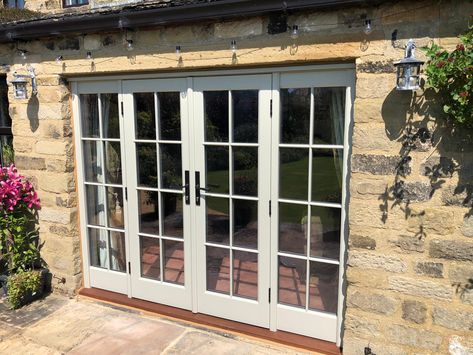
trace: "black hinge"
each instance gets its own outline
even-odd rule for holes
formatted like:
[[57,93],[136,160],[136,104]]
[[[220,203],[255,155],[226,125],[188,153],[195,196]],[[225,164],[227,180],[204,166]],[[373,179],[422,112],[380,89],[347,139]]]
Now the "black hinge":
[[124,105],[122,100],[121,102],[121,112],[122,118],[124,115]]
[[271,216],[271,211],[272,213],[271,208],[271,199],[269,202],[269,216]]
[[130,275],[131,273],[131,264],[132,263],[128,262],[128,269]]
[[127,186],[126,188],[125,186],[125,200],[129,200],[128,199]]
[[270,99],[270,115],[271,119],[273,115],[273,101],[274,100]]
[[268,291],[268,298],[270,304],[271,302],[271,288],[269,288]]

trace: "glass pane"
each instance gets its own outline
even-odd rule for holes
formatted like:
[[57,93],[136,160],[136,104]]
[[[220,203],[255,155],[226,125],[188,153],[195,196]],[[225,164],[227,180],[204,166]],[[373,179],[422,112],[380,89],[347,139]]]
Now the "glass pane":
[[156,144],[152,143],[136,143],[137,155],[138,177],[138,186],[156,187],[158,186],[157,171],[157,157]]
[[309,206],[283,203],[279,203],[279,251],[284,252],[306,255],[307,245],[307,223],[308,207]]
[[308,149],[280,148],[280,198],[302,200],[307,201],[308,197],[308,176],[309,172],[308,165],[309,151]]
[[258,243],[258,205],[257,201],[239,200],[234,199],[233,202],[233,245],[248,248],[257,249]]
[[233,193],[237,195],[257,196],[258,190],[258,148],[254,147],[233,147],[234,171],[234,180]]
[[135,93],[134,95],[136,114],[136,139],[149,139],[156,140],[156,125],[155,116],[154,97],[154,93]]
[[96,182],[103,183],[103,170],[101,157],[102,155],[102,142],[98,141],[83,141],[84,159],[85,181],[88,182]]
[[182,194],[165,193],[161,193],[162,198],[163,220],[163,235],[167,236],[183,238],[183,205]]
[[333,208],[311,206],[311,256],[318,257],[324,257],[339,260],[340,242],[341,209]]
[[140,245],[141,267],[141,276],[144,277],[159,280],[161,279],[160,272],[160,243],[158,238],[155,238],[140,236]]
[[343,149],[315,149],[312,153],[312,201],[325,202],[341,203],[343,172]]
[[126,272],[126,256],[125,237],[124,233],[112,231],[110,233],[110,269],[123,272]]
[[82,124],[82,136],[89,138],[99,138],[100,136],[99,124],[98,103],[98,94],[81,94],[80,97],[81,122]]
[[90,261],[90,265],[93,266],[105,268],[108,268],[108,263],[107,240],[107,231],[93,228],[89,228],[89,241]]
[[207,241],[209,242],[222,244],[229,245],[229,232],[230,228],[229,219],[229,200],[225,198],[220,198],[205,196],[206,203],[207,221]]
[[159,117],[160,139],[163,140],[181,140],[181,131],[180,108],[180,93],[176,92],[161,92],[157,94],[158,98],[159,106]]
[[11,136],[0,136],[1,154],[1,158],[0,162],[2,166],[8,166],[14,163],[14,156],[13,141],[13,137]]
[[205,146],[206,154],[206,166],[207,172],[206,177],[207,185],[206,187],[211,189],[212,192],[217,193],[222,193],[229,194],[229,152],[227,147],[223,147]]
[[258,90],[247,90],[245,91],[232,91],[233,111],[233,142],[249,142],[258,143]]
[[181,190],[182,182],[182,174],[181,151],[181,146],[178,144],[160,144],[161,152],[160,150],[161,162],[161,180],[162,188],[175,189]]
[[184,285],[184,256],[183,243],[181,242],[166,240],[163,239],[164,257],[164,281]]
[[103,133],[104,138],[120,138],[119,121],[118,98],[118,94],[101,94],[102,115]]
[[7,83],[6,80],[6,76],[3,76],[0,80],[0,127],[11,127],[12,123],[12,121],[9,112],[8,89]]
[[86,200],[87,204],[87,208],[88,224],[92,225],[105,226],[105,197],[104,188],[101,186],[96,186],[86,185],[86,192],[87,198]]
[[238,251],[233,251],[233,294],[238,296],[257,300],[258,296],[258,254],[254,253]]
[[292,143],[309,144],[310,120],[310,88],[303,88],[301,89],[281,89],[281,125],[280,129],[281,135],[281,143]]
[[107,202],[108,214],[107,212],[108,220],[108,227],[121,228],[125,227],[124,226],[123,198],[123,188],[106,187],[107,195]]
[[305,308],[306,302],[306,260],[284,257],[279,257],[279,268],[278,291],[278,303],[290,305],[298,307]]
[[339,269],[338,265],[320,263],[310,261],[310,276],[309,285],[310,289],[309,300],[309,309],[319,310],[332,313],[337,313],[338,299],[338,283]]
[[229,111],[228,104],[228,91],[204,91],[205,123],[205,130],[206,134],[205,137],[206,141],[215,142],[228,142],[228,130],[229,125],[228,112]]
[[158,200],[159,196],[157,191],[138,191],[138,209],[140,224],[140,232],[150,234],[159,235],[159,216],[158,207],[159,209]]
[[345,105],[346,88],[314,88],[314,123],[313,144],[332,144],[343,145]]
[[207,273],[206,277],[207,283],[207,290],[226,294],[230,294],[230,286],[229,275],[230,271],[229,250],[215,247],[206,247],[206,257]]
[[106,182],[113,184],[121,184],[122,182],[121,157],[120,142],[104,142],[105,150],[105,154]]

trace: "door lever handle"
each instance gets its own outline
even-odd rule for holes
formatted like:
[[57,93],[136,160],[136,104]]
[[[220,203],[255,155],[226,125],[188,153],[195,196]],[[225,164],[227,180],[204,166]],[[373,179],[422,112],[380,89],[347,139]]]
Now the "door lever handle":
[[184,197],[185,203],[186,205],[190,205],[190,189],[189,176],[189,172],[187,169],[185,172],[185,180],[184,184],[181,188],[185,189],[184,190]]

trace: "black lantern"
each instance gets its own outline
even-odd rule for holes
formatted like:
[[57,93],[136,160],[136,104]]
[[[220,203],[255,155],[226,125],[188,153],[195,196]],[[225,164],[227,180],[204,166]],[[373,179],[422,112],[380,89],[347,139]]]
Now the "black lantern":
[[17,99],[27,99],[27,82],[28,82],[24,77],[16,76],[15,75],[15,79],[11,81],[12,84],[14,88],[14,98]]
[[420,70],[421,66],[424,62],[419,60],[415,58],[415,49],[416,47],[414,42],[411,38],[406,45],[405,53],[405,57],[401,60],[393,64],[397,69],[397,81],[396,86],[397,90],[415,90],[419,89],[420,83]]

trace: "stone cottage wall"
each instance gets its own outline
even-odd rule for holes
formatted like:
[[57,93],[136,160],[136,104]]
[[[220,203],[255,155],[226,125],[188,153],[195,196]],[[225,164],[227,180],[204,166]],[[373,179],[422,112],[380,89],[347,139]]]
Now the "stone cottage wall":
[[[346,310],[343,341],[345,354],[363,354],[364,347],[369,346],[375,354],[433,354],[446,353],[453,336],[460,336],[462,344],[473,349],[473,291],[469,290],[473,276],[473,217],[468,217],[472,211],[473,143],[437,125],[433,120],[441,115],[441,109],[432,102],[432,93],[420,91],[416,93],[396,91],[392,62],[403,57],[402,45],[410,38],[414,38],[420,47],[433,41],[451,49],[457,42],[456,36],[466,28],[473,5],[467,1],[445,1],[440,4],[430,1],[404,1],[372,7],[292,14],[288,24],[298,24],[301,31],[299,39],[294,43],[287,34],[266,35],[267,18],[254,18],[216,23],[202,23],[189,26],[172,26],[132,32],[135,50],[127,53],[123,45],[123,33],[108,33],[28,42],[24,45],[29,52],[28,63],[37,68],[39,96],[23,102],[10,98],[17,166],[33,179],[44,203],[40,216],[41,237],[44,241],[43,256],[55,277],[67,279],[64,284],[53,279],[55,289],[72,294],[81,284],[80,241],[78,223],[69,86],[63,78],[73,74],[88,75],[164,70],[181,71],[202,68],[235,68],[254,65],[288,65],[333,62],[352,62],[356,64],[356,90],[350,171],[349,224]],[[406,150],[404,133],[426,126],[433,139],[412,141],[413,150],[402,171],[399,164]],[[14,71],[23,72],[26,66],[14,53],[13,46],[1,45],[0,62],[10,64],[7,74],[10,80]],[[361,25],[363,16],[373,19],[374,31],[368,36],[363,34]],[[237,39],[237,62],[233,61],[229,45],[231,39]],[[182,48],[182,64],[177,63],[174,49],[179,44]],[[85,59],[86,51],[93,51],[93,61]],[[63,64],[53,61],[58,54],[64,57]]]

